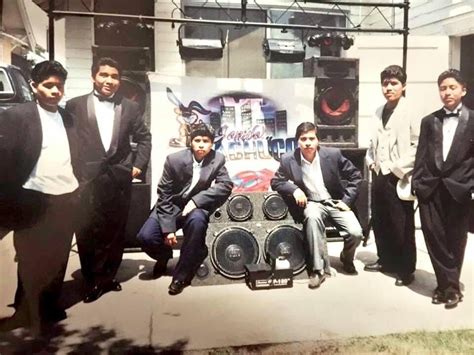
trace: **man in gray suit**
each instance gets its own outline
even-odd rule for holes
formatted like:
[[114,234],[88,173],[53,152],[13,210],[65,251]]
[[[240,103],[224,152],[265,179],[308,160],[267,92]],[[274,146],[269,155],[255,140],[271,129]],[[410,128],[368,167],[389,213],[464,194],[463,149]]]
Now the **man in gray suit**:
[[173,279],[169,287],[169,295],[176,295],[182,292],[185,287],[189,285],[196,271],[207,256],[208,252],[205,240],[210,214],[223,204],[231,193],[233,185],[225,166],[225,159],[223,155],[212,150],[214,136],[208,127],[204,124],[199,124],[192,129],[190,148],[169,155],[166,160],[161,179],[158,185],[158,199],[150,216],[141,229],[137,237],[142,244],[142,248],[146,253],[157,261],[152,275],[156,278],[162,276],[166,271],[168,261],[172,256],[172,246],[177,244],[176,231],[182,228],[184,236],[184,240],[180,250],[180,257],[173,273]]
[[380,271],[397,273],[395,285],[402,286],[410,284],[414,279],[414,273],[416,265],[416,252],[413,201],[401,200],[397,194],[396,185],[400,179],[407,181],[413,170],[419,133],[419,120],[410,115],[404,96],[407,76],[401,67],[396,65],[391,65],[381,72],[382,91],[386,100],[385,104],[378,108],[375,114],[374,130],[367,153],[366,160],[369,168],[372,172],[372,222],[379,260],[365,266],[365,270],[375,272]]
[[[356,199],[362,178],[360,173],[350,161],[342,155],[338,148],[320,147],[317,135],[317,128],[312,122],[304,122],[297,127],[295,136],[299,147],[293,152],[286,153],[281,159],[280,166],[271,182],[271,188],[281,194],[288,204],[293,216],[303,220],[307,246],[309,281],[309,288],[317,288],[325,279],[325,274],[330,272],[328,259],[326,255],[325,238],[325,220],[329,219],[340,229],[347,232],[348,236],[344,241],[344,248],[340,255],[344,270],[347,274],[358,275],[353,262],[355,251],[363,236],[362,229],[355,215],[350,207]],[[344,187],[342,180],[348,181]],[[300,218],[297,214],[304,214]]]

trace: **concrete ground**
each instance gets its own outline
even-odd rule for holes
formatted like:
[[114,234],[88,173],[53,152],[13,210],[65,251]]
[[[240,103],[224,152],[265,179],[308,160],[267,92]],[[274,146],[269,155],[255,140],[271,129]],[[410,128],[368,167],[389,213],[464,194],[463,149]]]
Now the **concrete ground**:
[[[441,305],[431,305],[432,290],[437,286],[421,232],[417,231],[418,258],[415,282],[407,287],[395,287],[393,275],[363,272],[364,264],[377,260],[373,237],[369,241],[368,247],[358,247],[355,263],[360,275],[352,276],[342,274],[338,256],[343,243],[328,243],[332,265],[338,272],[336,276],[328,279],[319,289],[312,290],[307,287],[307,280],[296,280],[293,288],[284,289],[251,291],[244,283],[214,286],[188,287],[180,296],[169,296],[167,292],[170,276],[152,280],[150,276],[154,263],[143,253],[126,253],[117,278],[123,285],[123,291],[107,293],[94,303],[84,304],[81,300],[81,284],[79,258],[72,248],[62,299],[67,307],[68,318],[57,325],[46,351],[62,353],[148,353],[165,350],[184,350],[255,344],[296,342],[419,331],[433,331],[474,328],[474,235],[469,237],[461,280],[464,286],[464,301],[455,309],[447,310]],[[12,314],[12,308],[6,307],[13,299],[16,283],[16,267],[12,245],[12,238],[9,234],[0,244],[0,318]],[[34,352],[34,344],[25,329],[17,329],[0,335],[0,354]]]

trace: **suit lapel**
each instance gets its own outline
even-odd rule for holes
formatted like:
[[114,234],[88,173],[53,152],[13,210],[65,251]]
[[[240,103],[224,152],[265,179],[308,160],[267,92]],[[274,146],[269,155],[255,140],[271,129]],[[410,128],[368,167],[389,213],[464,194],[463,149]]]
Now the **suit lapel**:
[[325,186],[329,186],[329,184],[331,181],[331,168],[327,153],[325,149],[321,148],[319,151],[320,165],[323,178],[323,182]]
[[41,121],[38,110],[36,102],[31,102],[29,109],[31,112],[31,122],[27,125],[29,132],[27,142],[25,145],[25,150],[26,156],[31,158],[31,162],[34,162],[32,167],[34,166],[39,158],[41,151],[43,138]]
[[102,142],[98,125],[96,117],[94,101],[93,97],[94,97],[93,93],[91,93],[87,98],[87,117],[89,122],[89,126],[91,129],[90,133],[94,135],[95,137],[96,138],[92,140],[97,142],[98,149],[100,149],[104,156],[106,152]]
[[115,105],[114,113],[114,117],[113,130],[111,142],[110,147],[107,153],[107,156],[113,156],[117,150],[120,133],[120,127],[122,116],[122,102],[120,99],[120,102]]
[[442,113],[442,109],[434,113],[433,122],[433,133],[434,131],[433,144],[434,146],[435,164],[440,171],[443,167],[443,125],[441,117]]
[[294,154],[294,158],[295,159],[290,162],[291,168],[290,166],[290,171],[292,171],[294,176],[293,176],[295,184],[300,185],[303,183],[302,167],[301,156],[301,152],[299,148],[295,150]]
[[455,162],[458,156],[462,156],[461,151],[465,146],[464,144],[460,144],[460,142],[463,142],[463,136],[467,129],[466,130],[468,119],[469,113],[465,107],[463,106],[460,114],[458,123],[453,139],[452,144],[449,151],[445,162],[443,168],[445,170],[449,169]]

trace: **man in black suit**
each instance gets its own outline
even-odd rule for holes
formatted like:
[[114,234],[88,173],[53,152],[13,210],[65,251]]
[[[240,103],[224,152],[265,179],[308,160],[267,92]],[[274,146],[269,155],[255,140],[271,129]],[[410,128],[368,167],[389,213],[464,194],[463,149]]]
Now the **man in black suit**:
[[[290,209],[294,209],[303,221],[308,253],[309,288],[317,288],[325,279],[325,274],[329,272],[329,261],[326,255],[325,225],[324,221],[329,218],[337,228],[347,232],[348,236],[344,241],[344,248],[340,255],[344,271],[349,274],[356,275],[357,271],[353,262],[355,251],[363,236],[362,228],[350,207],[356,199],[362,178],[360,173],[351,162],[342,155],[339,149],[334,148],[320,147],[317,135],[317,128],[312,122],[304,122],[297,127],[295,137],[298,142],[299,148],[282,156],[280,166],[271,182],[272,189],[280,193],[289,205]],[[344,186],[342,180],[346,180],[348,184]]]
[[[92,93],[72,99],[67,102],[66,109],[77,117],[83,156],[85,160],[85,178],[87,182],[82,200],[83,210],[80,227],[76,234],[82,272],[88,286],[84,302],[93,302],[109,290],[120,291],[122,286],[114,279],[122,259],[125,228],[130,204],[132,179],[143,171],[149,160],[151,148],[151,135],[136,103],[121,96],[116,92],[119,88],[122,73],[119,64],[111,58],[101,58],[92,65],[92,80],[95,88]],[[137,145],[136,157],[132,152],[130,144],[130,136]]]
[[454,308],[463,298],[460,288],[460,277],[466,244],[469,221],[469,205],[474,186],[474,113],[462,104],[462,99],[466,94],[466,83],[458,70],[450,69],[440,74],[438,78],[439,94],[444,107],[422,119],[419,143],[416,155],[412,186],[419,202],[421,225],[438,284],[431,301],[436,304],[444,303],[446,308]]
[[141,229],[137,237],[140,241],[145,252],[157,261],[153,273],[155,278],[162,276],[166,271],[168,261],[172,256],[172,246],[176,244],[176,230],[183,229],[184,239],[180,251],[180,257],[173,273],[173,279],[169,287],[169,295],[175,295],[181,293],[184,288],[189,285],[196,271],[208,254],[205,238],[210,214],[223,204],[231,193],[233,185],[226,168],[224,156],[212,149],[214,138],[213,134],[205,124],[200,124],[192,128],[190,148],[168,155],[163,170],[163,174],[158,185],[158,199],[150,216]]
[[43,325],[66,318],[66,314],[59,303],[59,298],[68,260],[74,228],[74,217],[77,206],[77,193],[81,171],[81,164],[76,126],[72,116],[57,106],[63,96],[67,72],[60,63],[53,61],[46,61],[36,65],[32,71],[32,86],[37,102],[21,104],[1,113],[0,118],[0,226],[14,231],[13,239],[18,263],[18,286],[14,304],[16,311],[14,316],[0,322],[0,330],[11,329],[29,322],[34,332],[40,332]]

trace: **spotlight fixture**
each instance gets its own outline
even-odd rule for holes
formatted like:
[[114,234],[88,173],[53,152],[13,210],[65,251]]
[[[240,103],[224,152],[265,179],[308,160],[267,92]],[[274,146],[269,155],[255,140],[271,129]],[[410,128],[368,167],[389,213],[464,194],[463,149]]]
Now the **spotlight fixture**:
[[333,56],[340,57],[341,48],[347,51],[354,43],[353,37],[349,37],[345,34],[341,33],[337,34],[338,33],[325,32],[327,33],[319,33],[308,37],[307,42],[310,47],[320,47],[321,52],[321,56]]
[[268,62],[294,63],[301,62],[305,59],[305,47],[301,40],[297,39],[270,39],[266,38],[263,43],[263,49],[266,60]]
[[181,25],[178,30],[178,38],[177,43],[180,55],[183,60],[216,60],[222,58],[224,49],[226,42],[222,29],[213,26],[213,30],[219,30],[218,38],[188,38],[184,37],[185,25]]

